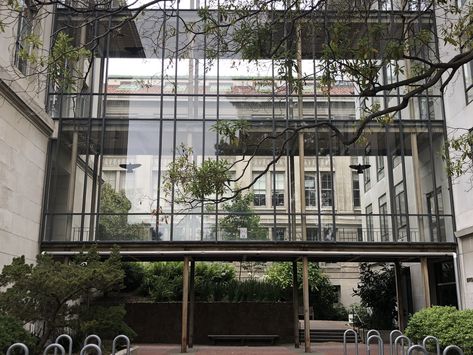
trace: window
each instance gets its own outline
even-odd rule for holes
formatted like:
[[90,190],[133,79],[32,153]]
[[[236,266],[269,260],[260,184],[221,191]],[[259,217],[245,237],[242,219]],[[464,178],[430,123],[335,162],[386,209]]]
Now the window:
[[352,175],[352,185],[353,203],[353,207],[356,208],[360,207],[360,190],[359,179],[359,175],[357,172],[353,172]]
[[306,230],[306,236],[308,241],[318,241],[319,239],[318,232],[318,228],[316,227],[307,227]]
[[321,201],[322,207],[329,207],[333,206],[333,173],[331,172],[321,172]]
[[373,218],[372,213],[373,213],[372,209],[372,205],[371,204],[366,207],[366,223],[367,237],[367,241],[374,241],[373,221]]
[[473,61],[470,61],[470,62],[464,65],[463,66],[464,82],[465,86],[466,100],[467,104],[471,102],[473,99]]
[[284,192],[285,188],[284,183],[284,173],[276,172],[277,173],[273,173],[272,177],[273,177],[272,181],[274,184],[274,188],[272,197],[272,202],[273,206],[284,206]]
[[283,227],[275,227],[277,228],[273,228],[273,240],[277,241],[281,241],[285,240],[285,233],[286,229]]
[[384,156],[376,156],[377,175],[377,179],[378,181],[384,178]]
[[407,237],[407,224],[406,197],[403,184],[402,182],[395,186],[395,196],[396,220],[398,236],[398,240]]
[[315,174],[305,174],[304,179],[305,201],[305,205],[308,206],[316,206],[316,178]]
[[[254,206],[266,206],[266,176],[264,175],[258,179],[253,186],[253,198]],[[253,173],[253,180],[257,178],[260,173]]]
[[27,74],[27,61],[24,57],[25,54],[29,54],[29,48],[27,42],[28,37],[32,34],[33,28],[33,21],[35,16],[35,12],[34,8],[29,1],[23,2],[20,0],[19,4],[22,9],[19,16],[18,23],[18,30],[16,42],[15,55],[15,65],[23,74]]
[[[370,167],[369,167],[363,171],[363,172],[365,191],[367,191],[369,190],[371,186],[370,181],[371,181],[370,174]],[[364,158],[363,156],[363,165],[370,165],[370,162],[369,157],[365,156]]]
[[324,225],[322,229],[322,235],[323,241],[336,241],[336,231],[333,227],[332,225]]
[[380,231],[381,241],[389,241],[389,228],[387,212],[387,207],[386,194],[384,194],[378,199],[379,207],[379,213]]
[[[443,201],[441,187],[437,188],[435,193],[431,192],[427,194],[427,205],[429,217],[429,224],[431,235],[431,240],[437,242],[441,241],[445,241],[445,221],[442,215],[444,214]],[[435,195],[437,195],[438,209],[439,216],[437,220],[435,205]]]

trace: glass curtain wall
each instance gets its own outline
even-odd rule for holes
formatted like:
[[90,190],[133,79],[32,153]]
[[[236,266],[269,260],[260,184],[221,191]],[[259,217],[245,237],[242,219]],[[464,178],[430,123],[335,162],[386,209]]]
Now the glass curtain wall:
[[[96,11],[95,19],[82,29],[72,25],[83,21],[79,14],[58,8],[56,29],[66,31],[80,44],[99,37],[92,62],[80,63],[88,70],[87,85],[78,92],[50,87],[49,111],[59,122],[58,138],[53,141],[45,215],[44,241],[252,241],[271,240],[282,242],[444,242],[453,240],[448,180],[439,153],[443,145],[444,131],[440,92],[434,89],[416,98],[388,124],[370,122],[360,142],[348,147],[342,145],[327,127],[309,128],[291,137],[287,129],[297,125],[330,122],[343,132],[354,132],[363,105],[375,102],[381,107],[401,101],[402,91],[383,92],[366,102],[358,100],[356,86],[346,78],[340,78],[327,91],[322,85],[318,73],[322,64],[318,59],[323,38],[314,34],[315,26],[304,28],[300,55],[301,73],[308,73],[300,92],[296,94],[289,82],[278,75],[279,61],[262,57],[258,62],[243,60],[239,53],[221,50],[218,37],[207,34],[190,35],[183,26],[198,20],[197,9],[206,3],[161,2],[158,8],[147,10],[118,29],[116,24],[134,13],[115,15]],[[191,206],[179,203],[177,187],[164,188],[170,164],[179,158],[182,147],[191,148],[191,159],[198,165],[207,159],[226,160],[232,163],[231,175],[239,180],[233,184],[242,187],[257,181],[236,201]],[[249,128],[236,145],[217,134],[213,125],[223,120],[245,120]],[[386,20],[394,11],[395,5],[383,2],[372,21]],[[388,66],[382,71],[385,83],[397,78],[393,68]],[[217,58],[208,58],[208,48],[216,48]],[[310,19],[315,23],[324,23],[315,12]],[[357,164],[366,165],[363,171],[349,167]],[[421,20],[431,27],[430,16]]]

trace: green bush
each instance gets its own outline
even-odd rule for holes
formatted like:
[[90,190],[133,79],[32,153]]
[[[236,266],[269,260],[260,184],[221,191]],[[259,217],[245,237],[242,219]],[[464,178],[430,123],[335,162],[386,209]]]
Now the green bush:
[[34,353],[34,350],[37,344],[37,339],[24,329],[21,323],[15,319],[11,317],[0,315],[0,354],[2,355],[6,354],[6,352],[9,346],[17,342],[21,342],[28,346],[30,353]]
[[465,355],[473,355],[473,310],[468,310],[458,311],[456,308],[448,306],[436,306],[424,309],[414,314],[410,319],[405,334],[415,342],[421,342],[428,334],[438,338],[442,349],[449,345],[455,344],[461,347],[464,351]]

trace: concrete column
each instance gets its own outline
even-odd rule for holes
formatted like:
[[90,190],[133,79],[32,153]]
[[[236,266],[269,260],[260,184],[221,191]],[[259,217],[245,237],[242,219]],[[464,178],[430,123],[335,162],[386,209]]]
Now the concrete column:
[[404,299],[403,295],[404,295],[402,287],[402,281],[401,266],[398,260],[395,263],[395,273],[396,295],[397,305],[398,319],[399,329],[402,333],[404,331],[405,319],[404,320],[405,306]]
[[191,259],[190,270],[190,280],[189,285],[190,291],[189,289],[190,294],[189,315],[189,329],[188,344],[189,348],[193,348],[193,340],[194,320],[195,298],[195,261]]
[[426,257],[422,257],[421,260],[421,271],[423,283],[424,293],[424,304],[425,308],[431,307],[430,286],[429,279],[428,260]]
[[298,291],[297,268],[297,261],[293,261],[293,274],[292,272],[293,280],[293,309],[294,331],[294,343],[296,348],[300,348],[299,329],[299,314]]
[[304,330],[305,350],[306,354],[311,352],[310,329],[309,306],[309,283],[308,276],[309,278],[308,265],[308,260],[307,256],[303,256],[303,296],[304,318]]
[[181,353],[187,353],[187,340],[188,334],[187,330],[188,324],[188,310],[189,288],[189,256],[184,257],[183,274],[183,290],[182,309],[181,332]]

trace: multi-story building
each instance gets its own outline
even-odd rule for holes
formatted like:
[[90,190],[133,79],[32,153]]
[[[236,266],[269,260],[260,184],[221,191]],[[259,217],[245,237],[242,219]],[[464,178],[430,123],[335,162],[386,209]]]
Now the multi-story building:
[[[93,43],[94,59],[77,62],[88,73],[84,85],[65,87],[49,84],[46,99],[18,83],[2,79],[3,94],[7,99],[2,110],[13,114],[2,116],[0,134],[2,175],[0,183],[3,207],[0,231],[8,240],[0,263],[7,263],[10,257],[26,252],[18,240],[27,240],[30,260],[40,249],[60,257],[79,252],[84,245],[95,244],[105,256],[113,243],[119,244],[124,257],[145,260],[211,260],[306,261],[351,263],[365,261],[396,263],[398,273],[399,297],[406,311],[436,304],[458,304],[455,282],[457,245],[454,230],[460,240],[460,254],[471,253],[464,242],[469,232],[467,219],[473,209],[459,197],[455,222],[450,184],[440,155],[446,136],[444,101],[448,117],[466,117],[467,107],[463,112],[435,87],[412,98],[408,106],[393,116],[392,122],[372,121],[366,128],[362,139],[347,148],[336,138],[328,127],[311,125],[325,121],[346,134],[354,131],[366,102],[359,101],[355,84],[341,77],[327,89],[318,75],[307,75],[298,91],[291,90],[291,80],[283,80],[278,70],[281,63],[263,55],[257,63],[243,59],[239,53],[227,53],[208,59],[206,47],[218,45],[203,32],[190,39],[182,24],[196,20],[198,4],[178,2],[144,12],[123,22],[131,13],[96,8],[79,13],[58,5],[54,13],[54,33],[67,32],[77,46]],[[165,186],[170,164],[180,157],[179,147],[192,147],[191,158],[197,165],[208,159],[229,160],[236,187],[251,186],[245,193],[252,193],[248,209],[230,209],[231,201],[189,207],[178,200],[178,186]],[[317,72],[323,38],[315,36],[302,39],[297,74]],[[409,2],[402,14],[431,29],[436,26],[433,13],[418,2]],[[216,123],[227,120],[245,120],[248,126],[236,142],[222,138],[214,128]],[[379,7],[373,3],[372,21],[396,21],[401,9],[384,1]],[[30,70],[14,53],[22,44],[20,36],[2,59],[2,66],[23,72]],[[372,102],[382,107],[401,100],[402,91],[379,94]],[[470,294],[468,272],[473,269],[463,257],[462,294]],[[383,82],[392,82],[399,73],[389,67],[383,69]],[[235,218],[236,233],[225,227],[229,218]],[[295,126],[312,126],[291,136]],[[244,224],[257,215],[258,227]],[[22,21],[9,30],[23,32]]]

